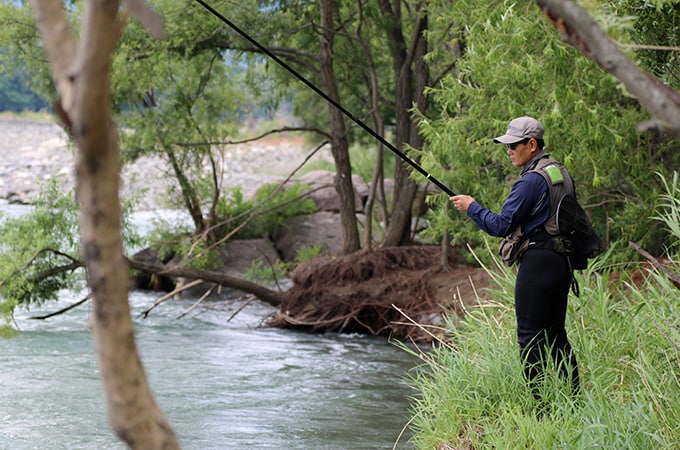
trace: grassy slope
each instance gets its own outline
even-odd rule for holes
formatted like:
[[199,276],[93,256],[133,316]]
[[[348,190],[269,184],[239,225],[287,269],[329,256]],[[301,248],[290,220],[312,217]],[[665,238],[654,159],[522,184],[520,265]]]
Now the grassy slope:
[[521,374],[521,363],[515,339],[515,322],[512,301],[514,273],[500,266],[493,271],[499,273],[493,295],[497,302],[470,310],[465,320],[455,326],[451,324],[451,338],[423,356],[425,365],[412,374],[411,382],[419,392],[413,399],[415,439],[418,449],[529,448],[533,449],[578,448],[672,449],[680,447],[680,309],[677,299],[680,293],[663,275],[653,273],[638,286],[589,271],[580,278],[581,298],[571,296],[567,325],[569,336],[578,358],[582,384],[582,395],[576,399],[570,398],[568,386],[551,373],[544,385],[544,394],[550,399],[546,405],[539,405],[528,392]]

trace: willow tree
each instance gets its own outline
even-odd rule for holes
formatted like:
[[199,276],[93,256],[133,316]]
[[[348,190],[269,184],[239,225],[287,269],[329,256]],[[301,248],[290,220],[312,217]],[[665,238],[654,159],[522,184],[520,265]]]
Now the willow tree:
[[[426,166],[458,192],[474,194],[484,205],[498,211],[510,187],[510,181],[519,176],[508,163],[505,149],[492,143],[491,138],[501,133],[511,118],[527,114],[540,119],[545,125],[548,151],[564,162],[577,182],[577,193],[602,233],[612,242],[634,240],[657,250],[664,243],[663,231],[651,226],[647,218],[652,216],[660,186],[655,172],[668,174],[680,166],[679,144],[656,131],[639,133],[637,125],[649,121],[650,115],[618,79],[605,71],[596,60],[584,57],[577,49],[566,43],[534,2],[502,2],[482,1],[463,6],[457,3],[448,13],[454,18],[464,50],[457,74],[444,79],[431,97],[441,115],[423,117],[422,130],[427,137],[429,152],[424,154]],[[454,220],[442,211],[432,216],[432,232],[451,231],[456,243],[479,243],[483,237],[467,220]],[[629,42],[630,17],[617,18],[604,9],[595,9],[592,14],[607,17],[605,32],[620,42]],[[555,25],[564,27],[558,16]],[[438,58],[436,50],[430,57]],[[554,2],[566,5],[574,2]]]
[[[238,7],[222,8],[221,2],[213,2],[212,6],[221,11],[267,50],[340,104],[354,116],[393,142],[398,149],[417,157],[411,150],[422,147],[422,138],[413,119],[415,110],[426,111],[427,104],[424,92],[441,73],[431,74],[430,63],[426,58],[429,21],[428,3],[406,0],[371,2],[356,0],[314,2],[291,1],[262,7],[259,2],[241,2]],[[416,182],[409,176],[409,166],[398,159],[394,174],[384,174],[382,160],[385,149],[362,129],[354,124],[290,74],[271,61],[269,75],[277,82],[276,87],[291,97],[295,115],[302,121],[305,128],[330,141],[336,166],[336,184],[341,200],[346,253],[357,250],[355,212],[348,167],[353,165],[347,150],[356,144],[376,150],[375,169],[372,174],[372,191],[365,211],[369,217],[374,205],[380,205],[381,220],[386,227],[381,245],[390,246],[406,243],[410,240],[412,206],[416,192]],[[236,35],[224,25],[210,20],[203,45],[261,55],[262,49]],[[394,177],[395,185],[391,204],[384,203],[382,183],[385,177]],[[453,52],[436,65],[444,72],[450,70],[457,55]]]
[[[223,191],[222,168],[231,142],[237,141],[241,133],[243,117],[260,107],[247,85],[244,64],[238,57],[211,46],[205,45],[205,35],[216,30],[203,25],[210,22],[210,17],[195,4],[186,9],[184,2],[172,0],[154,2],[155,9],[163,16],[168,38],[161,40],[152,39],[138,20],[131,22],[123,34],[113,62],[114,109],[121,126],[134,131],[121,136],[122,159],[127,163],[143,157],[155,157],[164,163],[164,174],[170,188],[167,205],[187,211],[193,223],[193,234],[212,241],[220,238],[213,227],[224,219],[222,215],[231,193]],[[251,73],[256,73],[258,69],[254,64]]]
[[[72,137],[78,151],[76,167],[77,191],[79,201],[81,240],[89,287],[93,298],[92,326],[98,364],[103,378],[109,422],[119,437],[131,448],[158,449],[179,448],[179,444],[168,421],[154,400],[137,351],[127,295],[129,284],[128,266],[122,250],[120,219],[118,134],[112,116],[110,79],[112,55],[126,22],[118,1],[102,2],[88,1],[84,2],[78,38],[67,18],[63,4],[57,0],[34,0],[32,5],[59,97],[56,106],[65,127]],[[148,18],[154,15],[139,2],[130,1],[140,16]],[[159,22],[147,19],[156,26]]]

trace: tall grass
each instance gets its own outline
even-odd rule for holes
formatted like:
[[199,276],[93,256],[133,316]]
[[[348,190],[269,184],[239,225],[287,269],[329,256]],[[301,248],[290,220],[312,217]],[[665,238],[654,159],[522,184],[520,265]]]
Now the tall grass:
[[[452,319],[448,326],[450,334],[429,352],[420,354],[424,364],[410,374],[410,382],[419,393],[412,399],[414,442],[419,449],[556,449],[678,449],[680,443],[680,291],[665,274],[639,264],[637,269],[623,274],[606,270],[606,255],[579,276],[581,297],[571,296],[567,320],[567,330],[578,359],[582,392],[575,398],[571,396],[568,384],[560,379],[555,368],[549,369],[542,390],[544,401],[540,403],[534,399],[524,381],[518,347],[515,338],[515,320],[512,295],[515,273],[499,264],[489,270],[495,281],[490,293],[492,300],[468,309],[464,319]],[[665,263],[676,273],[680,273],[677,256]],[[680,214],[668,211],[659,218],[679,221]],[[680,208],[679,203],[666,197],[665,208]],[[669,230],[680,229],[677,223],[665,223]]]

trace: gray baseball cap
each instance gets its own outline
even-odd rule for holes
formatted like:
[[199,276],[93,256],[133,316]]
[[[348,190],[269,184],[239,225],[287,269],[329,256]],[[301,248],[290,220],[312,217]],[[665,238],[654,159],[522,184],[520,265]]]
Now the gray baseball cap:
[[543,139],[544,129],[541,123],[535,119],[527,116],[512,119],[509,124],[506,133],[503,135],[493,139],[494,143],[511,144],[530,138]]

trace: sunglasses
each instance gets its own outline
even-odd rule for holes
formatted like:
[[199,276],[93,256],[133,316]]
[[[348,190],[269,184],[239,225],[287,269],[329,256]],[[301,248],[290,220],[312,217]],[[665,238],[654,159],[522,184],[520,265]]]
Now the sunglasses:
[[531,138],[528,138],[521,141],[510,144],[506,144],[506,148],[509,150],[513,150],[514,151],[518,145],[523,144],[525,144],[529,142]]

